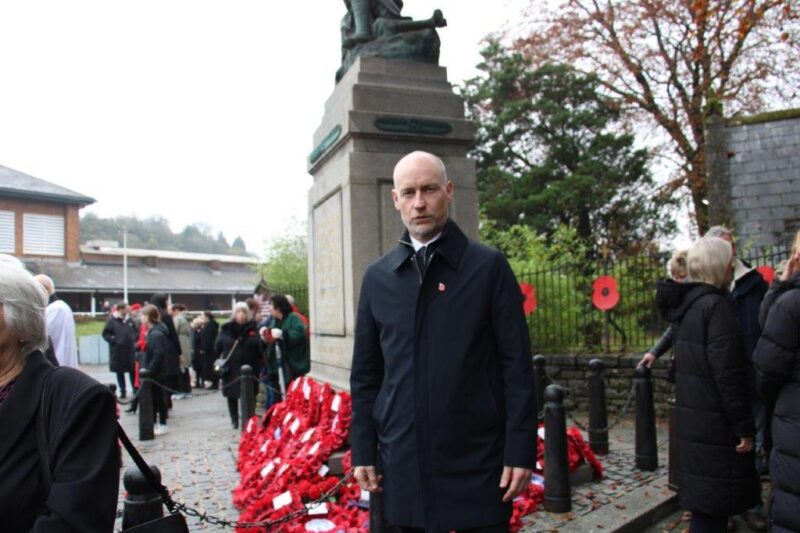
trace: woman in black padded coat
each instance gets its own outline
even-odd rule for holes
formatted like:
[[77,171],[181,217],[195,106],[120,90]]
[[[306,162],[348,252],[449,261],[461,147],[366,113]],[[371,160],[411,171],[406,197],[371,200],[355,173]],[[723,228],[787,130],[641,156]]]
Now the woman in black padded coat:
[[742,341],[725,287],[729,285],[732,274],[732,250],[730,244],[720,238],[706,237],[695,242],[689,250],[687,261],[689,281],[685,283],[659,282],[656,301],[664,318],[676,326],[674,343],[676,382],[676,404],[678,447],[678,479],[680,504],[682,508],[692,511],[692,533],[726,531],[727,518],[751,509],[759,500],[759,488],[753,449],[755,426],[749,403],[746,364]]

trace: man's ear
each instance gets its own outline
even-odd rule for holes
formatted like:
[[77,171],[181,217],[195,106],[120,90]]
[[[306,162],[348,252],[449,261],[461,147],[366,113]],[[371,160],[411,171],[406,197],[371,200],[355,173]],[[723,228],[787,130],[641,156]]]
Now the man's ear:
[[400,212],[399,200],[399,196],[397,190],[393,188],[391,192],[392,199],[396,210]]

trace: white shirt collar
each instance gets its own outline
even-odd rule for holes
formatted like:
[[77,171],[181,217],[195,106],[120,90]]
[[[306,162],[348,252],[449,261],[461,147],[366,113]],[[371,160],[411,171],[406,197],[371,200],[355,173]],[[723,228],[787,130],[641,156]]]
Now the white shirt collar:
[[411,242],[415,252],[420,251],[418,250],[424,246],[427,246],[438,240],[442,234],[441,232],[435,236],[427,242],[423,243],[417,240],[412,236],[409,235]]

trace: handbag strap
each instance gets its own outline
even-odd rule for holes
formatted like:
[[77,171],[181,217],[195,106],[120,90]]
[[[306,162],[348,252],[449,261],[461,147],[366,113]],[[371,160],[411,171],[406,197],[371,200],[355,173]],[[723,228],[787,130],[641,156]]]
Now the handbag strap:
[[47,406],[48,388],[50,377],[55,370],[46,374],[43,380],[39,406],[37,413],[37,440],[39,452],[40,464],[40,469],[45,488],[45,492],[49,495],[52,484],[52,477],[51,464],[48,443],[48,436],[47,423],[49,420],[49,410]]
[[117,430],[118,436],[123,445],[134,462],[150,485],[159,493],[163,501],[170,513],[176,512],[177,505],[172,499],[166,486],[160,483],[150,467],[145,461],[128,437],[121,425],[117,421]]
[[235,350],[238,345],[240,338],[236,338],[231,348],[228,353],[223,359],[227,361]]

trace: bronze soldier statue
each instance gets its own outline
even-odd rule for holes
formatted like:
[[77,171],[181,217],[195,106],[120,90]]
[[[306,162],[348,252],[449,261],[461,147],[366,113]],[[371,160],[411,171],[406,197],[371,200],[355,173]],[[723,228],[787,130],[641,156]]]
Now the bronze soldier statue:
[[343,0],[348,11],[341,21],[342,47],[342,66],[337,73],[337,82],[358,56],[374,56],[425,62],[438,64],[439,41],[434,29],[448,25],[440,10],[435,10],[431,18],[417,21],[401,15],[403,0]]

